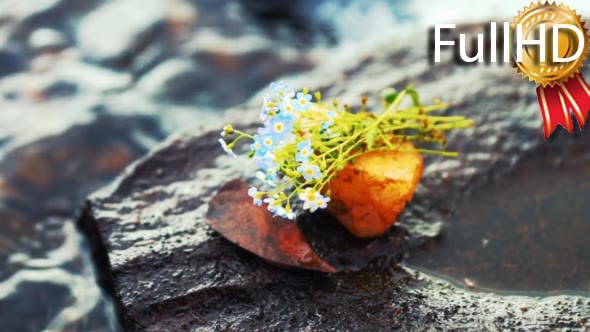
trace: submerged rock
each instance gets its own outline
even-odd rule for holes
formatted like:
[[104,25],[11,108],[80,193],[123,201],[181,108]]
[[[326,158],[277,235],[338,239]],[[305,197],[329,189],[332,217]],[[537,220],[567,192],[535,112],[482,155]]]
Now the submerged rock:
[[30,49],[36,52],[55,52],[61,50],[67,46],[67,41],[64,35],[60,32],[56,30],[47,28],[40,28],[31,33],[28,41]]
[[167,101],[186,101],[199,92],[199,89],[207,85],[205,82],[210,83],[210,75],[203,73],[203,69],[200,70],[195,63],[187,59],[178,58],[176,59],[170,59],[162,63],[142,77],[137,84],[137,88],[142,92],[148,95]]
[[[3,221],[0,225],[0,306],[3,328],[10,331],[119,330],[111,312],[113,306],[95,283],[94,270],[85,243],[72,222],[73,213],[87,194],[95,190],[114,177],[129,163],[144,153],[147,147],[140,140],[140,136],[156,136],[152,139],[161,139],[158,123],[147,116],[117,116],[92,112],[95,103],[73,98],[67,102],[47,103],[37,106],[19,102],[0,102],[3,109],[10,110],[1,115],[2,123],[11,128],[2,128],[0,151],[0,217]],[[40,118],[44,119],[39,129]]]
[[[156,0],[124,0],[122,1],[111,1],[83,18],[77,32],[77,41],[85,55],[92,60],[102,63],[116,64],[135,54],[143,47],[156,35],[157,29],[161,28],[165,17],[163,2]],[[141,9],[141,15],[134,14]]]
[[26,63],[17,53],[0,49],[0,64],[2,64],[0,67],[0,78],[5,76],[25,69],[26,67]]
[[[306,52],[292,48],[291,43],[264,38],[257,34],[245,34],[239,37],[230,38],[212,29],[202,29],[183,46],[183,51],[188,53],[198,67],[198,71],[192,80],[193,94],[198,104],[208,104],[220,107],[226,107],[244,102],[254,93],[266,85],[275,78],[288,74],[304,72],[313,68],[316,64]],[[210,84],[214,80],[216,85]]]
[[[324,96],[343,96],[345,101],[352,101],[369,91],[376,92],[388,85],[400,87],[415,81],[425,97],[441,96],[456,105],[444,113],[471,117],[476,123],[475,128],[451,133],[448,149],[461,152],[460,158],[425,157],[424,175],[413,200],[400,216],[399,222],[382,236],[368,240],[355,239],[326,214],[303,215],[298,222],[305,237],[319,256],[340,272],[331,275],[278,268],[229,242],[206,226],[205,219],[209,200],[226,181],[238,177],[252,182],[254,164],[244,158],[235,159],[224,154],[217,142],[220,129],[175,136],[132,166],[115,183],[90,197],[78,224],[90,240],[102,283],[114,297],[124,323],[129,330],[153,331],[268,330],[422,330],[433,329],[486,330],[549,330],[579,327],[590,314],[590,299],[582,296],[553,296],[549,297],[509,296],[460,288],[439,279],[404,269],[401,264],[405,258],[440,236],[455,206],[476,190],[485,190],[490,183],[509,174],[524,157],[551,152],[558,159],[575,151],[589,151],[590,145],[558,131],[549,142],[543,142],[540,116],[533,87],[515,75],[510,67],[481,66],[468,69],[454,66],[450,60],[432,67],[428,64],[426,51],[421,46],[405,47],[412,43],[401,41],[361,55],[339,72],[314,71],[291,82],[323,91]],[[253,131],[259,99],[255,97],[251,103],[229,112],[227,118]],[[404,65],[405,71],[395,70]]]

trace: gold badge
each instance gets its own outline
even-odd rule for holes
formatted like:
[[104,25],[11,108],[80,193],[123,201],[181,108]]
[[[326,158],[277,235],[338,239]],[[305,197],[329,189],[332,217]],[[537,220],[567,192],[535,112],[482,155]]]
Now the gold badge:
[[511,50],[512,61],[519,74],[540,85],[536,89],[544,125],[544,135],[547,139],[559,125],[563,126],[569,133],[573,133],[573,122],[571,116],[572,111],[581,129],[586,122],[590,108],[590,86],[585,80],[580,70],[589,53],[588,31],[580,16],[573,10],[566,6],[539,2],[526,8],[516,16],[512,28],[512,35],[516,37],[516,41]]
[[[517,61],[516,48],[511,51],[513,62],[519,73],[544,87],[553,86],[560,82],[564,82],[578,74],[589,52],[588,48],[587,31],[581,18],[575,11],[564,5],[548,4],[537,3],[525,8],[515,19],[512,28],[514,32],[517,25],[521,25],[523,39],[538,39],[543,38],[545,42],[545,54],[542,53],[540,48],[535,45],[528,46],[524,49],[521,61]],[[573,61],[569,62],[554,62],[553,43],[556,43],[559,58],[568,58],[573,56],[578,48],[578,43],[586,43],[582,54]],[[553,28],[558,24],[568,24],[574,26],[584,32],[585,40],[579,40],[578,36],[569,29],[559,29],[557,36],[558,40],[554,41]],[[541,25],[544,25],[544,31],[541,31]],[[540,61],[544,55],[544,62]]]

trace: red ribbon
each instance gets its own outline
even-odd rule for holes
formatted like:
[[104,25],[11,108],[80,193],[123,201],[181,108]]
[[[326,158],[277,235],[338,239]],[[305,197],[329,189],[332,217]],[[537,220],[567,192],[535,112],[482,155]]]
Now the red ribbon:
[[562,125],[571,135],[573,132],[573,127],[570,110],[574,111],[580,130],[585,125],[590,107],[590,87],[581,74],[577,74],[565,83],[560,82],[551,87],[544,87],[540,86],[536,89],[539,102],[544,123],[544,135],[546,140],[559,125]]

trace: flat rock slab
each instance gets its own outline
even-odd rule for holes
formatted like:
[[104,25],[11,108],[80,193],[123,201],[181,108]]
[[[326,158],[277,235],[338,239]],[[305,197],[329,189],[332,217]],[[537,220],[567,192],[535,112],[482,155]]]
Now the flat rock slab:
[[[581,329],[590,315],[590,298],[564,295],[548,297],[509,296],[459,288],[441,280],[407,270],[400,265],[406,255],[415,251],[438,235],[452,209],[473,190],[484,190],[488,184],[508,173],[524,159],[551,153],[558,159],[588,160],[590,149],[586,136],[569,137],[560,132],[543,144],[540,116],[533,86],[516,76],[510,67],[457,67],[450,61],[431,67],[424,49],[389,45],[349,64],[338,74],[315,71],[301,78],[326,95],[358,96],[391,85],[399,87],[415,81],[426,96],[442,96],[456,104],[445,113],[466,115],[474,119],[477,127],[450,135],[449,149],[461,151],[462,157],[455,159],[427,157],[424,177],[412,203],[406,209],[395,226],[383,236],[370,240],[359,240],[352,237],[329,216],[320,214],[303,217],[297,222],[307,239],[322,258],[340,272],[333,274],[287,269],[273,266],[226,240],[208,228],[204,221],[210,199],[225,182],[238,177],[253,182],[254,165],[245,158],[234,159],[223,154],[217,143],[219,129],[173,137],[131,167],[113,184],[92,196],[79,219],[79,226],[91,242],[102,284],[114,296],[123,322],[129,330],[150,331],[237,331],[331,330],[335,331],[382,330],[424,330],[432,328],[460,330],[530,330]],[[255,117],[256,102],[228,114],[250,131]],[[396,45],[410,45],[400,40]],[[395,70],[404,65],[404,71]]]

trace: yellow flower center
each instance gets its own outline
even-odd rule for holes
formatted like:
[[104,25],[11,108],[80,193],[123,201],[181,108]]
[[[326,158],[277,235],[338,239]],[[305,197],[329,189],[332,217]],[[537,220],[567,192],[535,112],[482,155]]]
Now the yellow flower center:
[[301,152],[302,157],[303,156],[307,156],[308,152],[308,150],[307,149],[303,149]]
[[305,171],[308,175],[312,175],[314,173],[312,169],[311,168],[307,168]]
[[275,131],[279,132],[283,131],[284,127],[283,124],[279,123],[275,125]]

